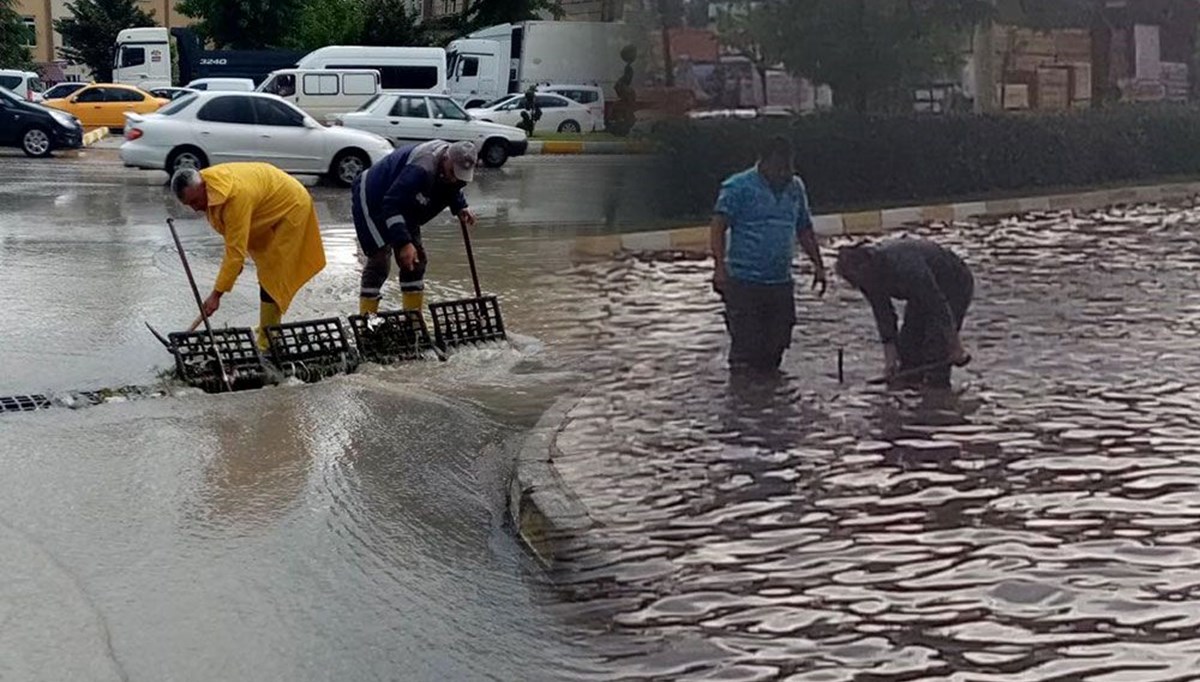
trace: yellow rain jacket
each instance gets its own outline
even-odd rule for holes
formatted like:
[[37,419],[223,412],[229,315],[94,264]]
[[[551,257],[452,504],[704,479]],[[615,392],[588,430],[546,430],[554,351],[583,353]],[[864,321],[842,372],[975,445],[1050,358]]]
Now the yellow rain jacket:
[[259,283],[279,307],[281,312],[286,312],[296,292],[326,266],[326,261],[316,213],[310,194],[297,180],[270,164],[246,162],[221,164],[199,171],[206,185],[208,202],[207,217],[214,229],[225,238],[225,254],[214,288],[222,293],[231,291],[248,255],[252,258],[257,268]]

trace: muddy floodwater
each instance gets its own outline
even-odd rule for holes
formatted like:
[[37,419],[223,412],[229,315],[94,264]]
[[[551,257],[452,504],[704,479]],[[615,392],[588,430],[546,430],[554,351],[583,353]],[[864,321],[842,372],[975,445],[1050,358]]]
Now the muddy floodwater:
[[[515,680],[604,679],[607,669],[590,652],[591,630],[572,624],[551,608],[560,597],[503,523],[514,449],[545,407],[570,386],[543,339],[551,333],[533,276],[568,263],[560,241],[612,200],[602,193],[604,179],[628,170],[612,159],[512,163],[500,172],[481,172],[470,197],[480,216],[475,252],[484,291],[499,295],[513,345],[457,352],[449,361],[369,368],[312,385],[291,384],[228,397],[194,393],[0,417],[0,681]],[[53,396],[126,385],[155,386],[171,358],[145,329],[146,320],[165,332],[182,329],[196,312],[164,219],[173,215],[202,292],[212,285],[224,249],[207,224],[175,205],[158,178],[130,172],[102,154],[41,162],[0,155],[0,395],[44,392]],[[318,318],[357,312],[359,258],[344,189],[313,187],[329,265],[296,299],[287,319]],[[457,223],[447,218],[427,227],[430,300],[461,297],[472,289]],[[258,301],[250,266],[213,319],[217,325],[256,325]],[[394,277],[384,293],[393,306],[399,298]]]
[[[840,281],[819,301],[800,278],[800,323],[780,381],[731,382],[723,366],[724,334],[706,263],[630,259],[577,268],[570,290],[590,313],[576,343],[602,342],[590,385],[558,437],[560,471],[601,525],[559,578],[571,588],[579,620],[603,625],[628,646],[609,657],[627,679],[816,680],[1185,680],[1200,672],[1200,386],[1196,348],[1200,307],[1200,210],[1146,207],[1083,215],[1053,214],[919,231],[961,252],[973,268],[978,286],[963,336],[975,359],[948,394],[889,393],[864,384],[882,365],[870,310]],[[846,349],[846,384],[836,381],[837,348]]]
[[[949,393],[892,393],[866,385],[882,363],[868,306],[840,282],[818,301],[799,278],[800,322],[780,380],[732,382],[724,367],[725,336],[707,262],[647,257],[573,265],[561,237],[643,221],[634,210],[649,188],[617,160],[524,160],[483,176],[472,198],[483,219],[475,241],[484,290],[499,294],[514,344],[459,352],[447,361],[372,368],[310,385],[290,384],[228,397],[191,393],[0,417],[0,680],[801,680],[1158,681],[1195,679],[1200,666],[1200,385],[1195,347],[1200,324],[1200,209],[1143,207],[1085,214],[1051,213],[919,230],[959,251],[976,271],[976,298],[963,332],[974,359]],[[190,323],[193,303],[162,218],[174,214],[202,288],[215,276],[223,249],[208,227],[174,207],[157,180],[131,180],[102,154],[36,164],[0,155],[0,395],[153,383],[168,359],[142,323],[168,331]],[[503,519],[515,451],[545,408],[564,396],[579,396],[557,438],[559,472],[599,522],[564,566],[548,577],[521,549]],[[314,188],[330,266],[297,299],[292,319],[355,312],[359,262],[344,190]],[[431,300],[461,296],[471,289],[456,225],[443,220],[429,228]],[[258,311],[250,270],[223,303],[217,324],[253,325]],[[837,382],[837,349],[846,353],[845,383]]]

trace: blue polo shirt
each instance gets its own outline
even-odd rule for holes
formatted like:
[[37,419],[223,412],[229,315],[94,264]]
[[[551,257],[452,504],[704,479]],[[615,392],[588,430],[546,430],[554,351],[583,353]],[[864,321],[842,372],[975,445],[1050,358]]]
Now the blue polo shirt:
[[726,236],[726,264],[728,275],[735,280],[755,284],[786,284],[792,282],[792,263],[795,256],[798,230],[812,230],[812,221],[805,186],[798,175],[780,192],[774,192],[756,166],[728,177],[722,184],[714,211],[726,217],[729,227]]

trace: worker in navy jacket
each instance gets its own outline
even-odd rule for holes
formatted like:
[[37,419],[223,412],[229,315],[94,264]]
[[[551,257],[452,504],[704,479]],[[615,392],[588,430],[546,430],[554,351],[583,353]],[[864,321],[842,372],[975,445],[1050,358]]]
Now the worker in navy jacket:
[[451,142],[433,140],[421,144],[399,148],[359,176],[352,185],[352,213],[358,239],[367,259],[361,277],[360,314],[378,313],[382,287],[389,275],[393,256],[399,266],[403,309],[420,310],[424,303],[424,275],[426,268],[426,253],[421,243],[420,227],[448,208],[467,228],[474,225],[475,217],[468,208],[462,190],[472,179],[477,160],[476,146],[470,141]]

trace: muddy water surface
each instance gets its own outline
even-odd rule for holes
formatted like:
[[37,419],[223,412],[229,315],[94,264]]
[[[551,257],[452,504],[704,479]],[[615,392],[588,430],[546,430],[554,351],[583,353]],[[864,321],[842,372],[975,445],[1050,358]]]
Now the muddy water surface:
[[[1091,215],[1047,214],[990,224],[920,231],[964,254],[976,273],[977,297],[963,334],[976,362],[956,375],[954,393],[896,394],[865,386],[881,362],[868,306],[842,283],[822,300],[800,293],[800,324],[779,381],[731,381],[723,367],[724,333],[704,263],[628,260],[579,268],[570,275],[588,319],[577,337],[607,350],[586,353],[594,365],[593,381],[559,437],[561,471],[602,525],[561,578],[579,604],[576,616],[638,644],[610,656],[628,678],[753,680],[1183,680],[1200,671],[1200,534],[1200,383],[1196,379],[1200,211],[1146,207]],[[836,351],[846,348],[847,384],[836,380]]]

